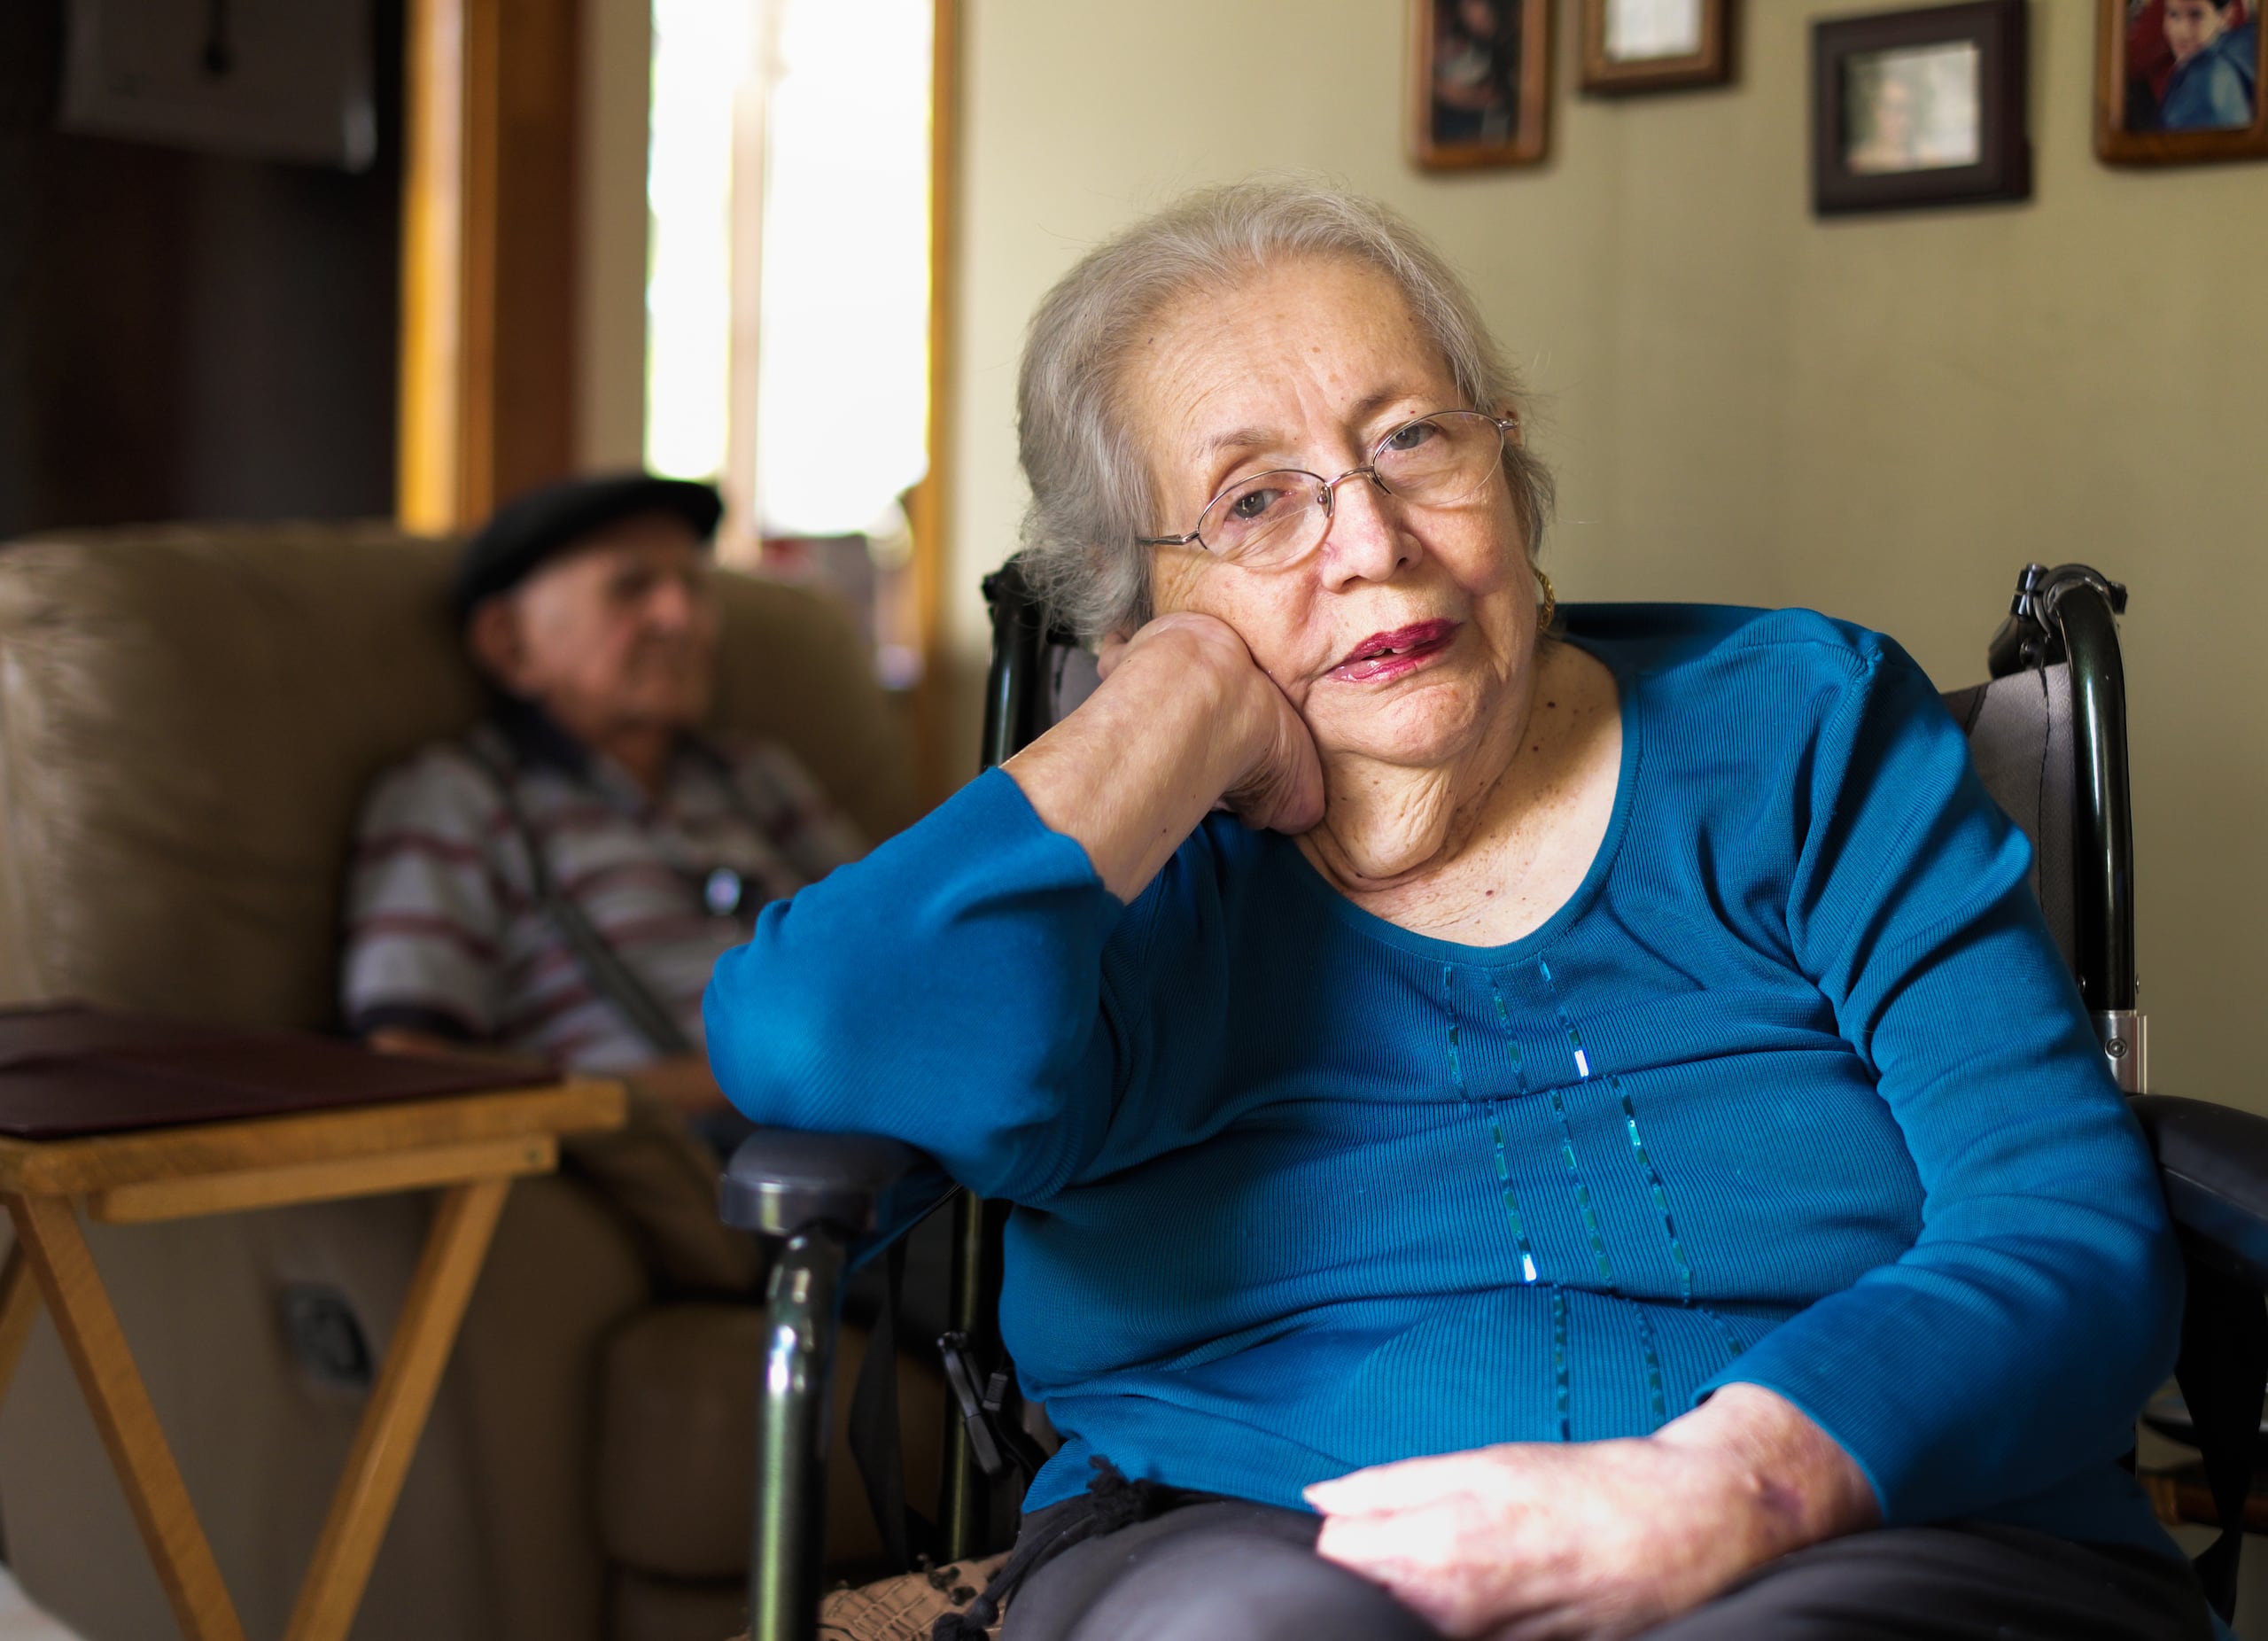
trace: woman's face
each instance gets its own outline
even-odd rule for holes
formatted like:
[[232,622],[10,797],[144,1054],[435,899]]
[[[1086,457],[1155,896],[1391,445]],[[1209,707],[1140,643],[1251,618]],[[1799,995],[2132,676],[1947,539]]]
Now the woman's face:
[[[1340,486],[1329,533],[1319,548],[1283,567],[1247,569],[1197,547],[1153,548],[1155,611],[1209,613],[1231,626],[1307,722],[1324,754],[1351,753],[1411,767],[1441,767],[1472,748],[1511,700],[1533,657],[1537,598],[1516,509],[1501,466],[1473,500],[1449,508],[1412,508],[1358,477]],[[1444,361],[1384,275],[1342,259],[1278,265],[1227,291],[1198,292],[1164,309],[1127,365],[1135,428],[1149,456],[1156,503],[1146,533],[1180,534],[1230,483],[1271,469],[1302,469],[1329,478],[1367,462],[1378,439],[1418,416],[1463,406]],[[1376,655],[1385,639],[1398,639],[1399,656]]]

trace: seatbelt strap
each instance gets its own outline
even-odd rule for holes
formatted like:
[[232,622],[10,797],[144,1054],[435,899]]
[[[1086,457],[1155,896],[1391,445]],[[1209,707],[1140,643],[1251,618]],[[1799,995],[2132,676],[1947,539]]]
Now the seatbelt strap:
[[593,988],[616,1006],[659,1057],[675,1057],[697,1052],[668,1008],[617,953],[581,908],[558,890],[539,838],[517,797],[513,771],[500,766],[477,744],[468,750],[495,782],[507,819],[527,857],[532,896],[567,943]]
[[906,1257],[906,1240],[901,1237],[884,1252],[885,1293],[882,1309],[869,1336],[849,1412],[849,1446],[863,1482],[887,1558],[893,1570],[911,1570],[915,1554],[932,1555],[936,1549],[932,1524],[909,1509],[905,1496],[897,1371],[896,1318],[901,1297]]
[[960,1414],[979,1469],[990,1481],[998,1482],[1017,1469],[1028,1482],[1046,1461],[1046,1456],[1021,1426],[1021,1399],[1007,1359],[987,1373],[982,1369],[974,1343],[967,1334],[954,1330],[941,1335],[938,1342],[948,1389]]

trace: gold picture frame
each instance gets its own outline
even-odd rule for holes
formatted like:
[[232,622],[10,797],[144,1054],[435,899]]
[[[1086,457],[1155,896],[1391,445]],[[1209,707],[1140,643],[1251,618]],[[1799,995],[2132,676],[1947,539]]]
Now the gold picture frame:
[[1549,157],[1552,0],[1411,0],[1410,142],[1412,160],[1424,169],[1442,170],[1537,165]]
[[[2167,0],[2099,0],[2095,138],[2097,154],[2107,165],[2161,166],[2268,158],[2268,24],[2261,0],[2238,0],[2209,8],[2221,25],[2210,41],[2172,40],[2167,27]],[[2216,55],[2242,57],[2243,64],[2214,64]],[[2241,100],[2249,103],[2249,121],[2237,121]]]

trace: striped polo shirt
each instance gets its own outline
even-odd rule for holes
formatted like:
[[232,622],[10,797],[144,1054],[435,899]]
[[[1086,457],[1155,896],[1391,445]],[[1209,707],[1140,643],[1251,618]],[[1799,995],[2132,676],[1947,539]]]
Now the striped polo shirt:
[[701,999],[716,958],[749,938],[756,912],[864,852],[860,840],[792,757],[778,745],[750,742],[689,742],[673,757],[662,791],[649,796],[623,770],[532,710],[509,707],[461,740],[432,744],[380,779],[361,813],[348,883],[341,999],[345,1021],[357,1035],[393,1025],[527,1054],[576,1070],[616,1071],[654,1060],[658,1053],[593,981],[554,918],[536,901],[528,852],[499,782],[507,779],[558,891],[576,903],[613,950],[673,1015],[690,1043],[703,1043]]

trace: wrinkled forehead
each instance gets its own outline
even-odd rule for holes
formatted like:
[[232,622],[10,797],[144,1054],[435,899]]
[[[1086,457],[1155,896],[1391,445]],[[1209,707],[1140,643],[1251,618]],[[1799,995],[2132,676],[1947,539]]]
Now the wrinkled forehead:
[[1348,426],[1386,401],[1402,400],[1437,408],[1453,402],[1456,390],[1447,360],[1393,279],[1365,263],[1340,257],[1278,262],[1228,282],[1185,291],[1155,313],[1121,364],[1131,432],[1154,470],[1201,462],[1223,440],[1297,439]]

